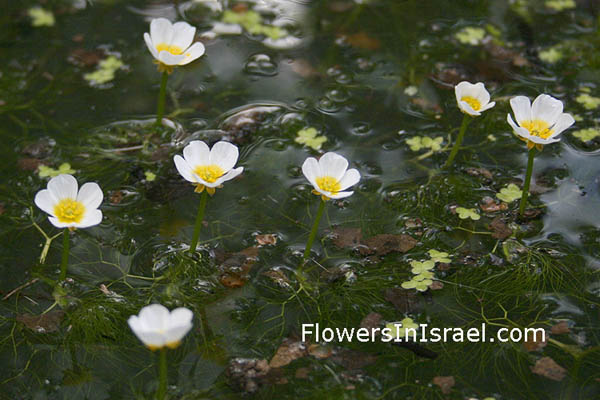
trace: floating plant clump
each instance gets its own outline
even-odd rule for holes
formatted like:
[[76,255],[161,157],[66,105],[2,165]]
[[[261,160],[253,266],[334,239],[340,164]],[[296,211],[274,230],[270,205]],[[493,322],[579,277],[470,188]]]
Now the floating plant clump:
[[0,170],[0,398],[15,399],[457,399],[600,399],[600,268],[600,196],[598,191],[600,128],[598,11],[591,2],[531,0],[479,2],[354,0],[312,2],[292,0],[107,1],[52,0],[6,3],[0,21],[4,64],[0,68],[0,153],[4,161]]

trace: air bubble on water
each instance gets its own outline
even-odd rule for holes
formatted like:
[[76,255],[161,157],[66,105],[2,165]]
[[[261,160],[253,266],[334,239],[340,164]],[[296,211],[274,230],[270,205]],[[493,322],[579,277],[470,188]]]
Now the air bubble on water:
[[244,69],[248,74],[262,76],[272,76],[277,75],[278,71],[278,67],[276,63],[272,61],[268,55],[264,54],[255,54],[250,57],[246,64]]

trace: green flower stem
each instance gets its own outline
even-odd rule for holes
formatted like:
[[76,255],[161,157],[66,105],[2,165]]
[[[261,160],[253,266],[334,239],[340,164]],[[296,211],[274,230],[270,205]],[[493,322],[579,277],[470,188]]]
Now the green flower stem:
[[159,384],[156,395],[157,400],[162,400],[165,398],[167,387],[167,349],[164,347],[159,350]]
[[63,246],[61,266],[61,270],[60,274],[59,281],[62,281],[66,279],[69,255],[69,229],[65,228],[63,232]]
[[529,191],[530,184],[533,168],[535,153],[536,150],[535,147],[529,150],[529,154],[526,174],[519,210],[519,214],[522,216],[524,212],[527,202]]
[[163,116],[164,115],[166,95],[166,89],[168,78],[168,73],[163,71],[161,82],[159,95],[158,99],[157,114],[156,125],[159,126],[161,125]]
[[465,114],[456,140],[454,145],[448,158],[444,166],[446,168],[451,166],[455,157],[457,154],[462,143],[464,135],[467,127],[473,118],[466,114]]
[[313,226],[308,239],[303,258],[303,262],[307,260],[310,254],[311,249],[314,241],[316,237],[320,221],[324,211],[326,202],[321,197],[321,200]]
[[200,203],[196,219],[194,231],[190,248],[190,252],[195,252],[198,241],[203,219],[207,201],[208,197],[208,192],[205,188],[201,195]]

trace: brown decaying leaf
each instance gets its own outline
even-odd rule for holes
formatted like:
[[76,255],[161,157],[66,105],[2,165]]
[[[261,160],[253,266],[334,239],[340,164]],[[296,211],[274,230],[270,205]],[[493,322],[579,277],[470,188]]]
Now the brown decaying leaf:
[[18,167],[22,170],[31,171],[37,170],[37,169],[42,163],[42,161],[36,158],[20,158],[17,163]]
[[258,389],[258,385],[265,379],[271,370],[271,369],[268,363],[265,359],[253,359],[235,358],[230,361],[227,370],[227,374],[231,381],[242,390],[249,393],[253,393]]
[[444,285],[442,282],[435,280],[434,280],[430,286],[429,284],[429,288],[432,290],[439,290],[443,289]]
[[27,327],[32,330],[38,333],[47,333],[57,331],[64,316],[64,312],[60,310],[51,311],[41,315],[33,315],[27,314],[17,315],[16,320],[22,323]]
[[490,224],[489,228],[492,230],[492,236],[493,238],[502,240],[507,238],[512,235],[512,230],[502,221],[501,217],[496,217]]
[[363,31],[346,36],[346,41],[351,45],[356,48],[368,50],[375,50],[381,48],[381,43],[378,39],[373,37],[369,35],[366,32]]
[[371,312],[366,316],[363,319],[360,324],[360,328],[366,328],[370,330],[377,328],[381,325],[383,318],[381,314],[375,312]]
[[365,241],[367,248],[361,248],[361,253],[366,254],[371,254],[384,255],[393,252],[400,252],[404,253],[410,250],[416,246],[417,242],[415,239],[410,236],[402,234],[398,235],[390,234],[380,234],[370,238]]
[[410,229],[413,228],[418,228],[422,227],[422,220],[419,218],[410,218],[405,221],[405,227]]
[[339,348],[331,358],[331,360],[349,370],[360,369],[373,363],[377,360],[376,356],[371,354],[351,349]]
[[260,235],[255,235],[255,240],[259,246],[271,245],[275,245],[277,242],[278,238],[276,234],[264,234]]
[[547,341],[542,339],[546,338],[547,334],[535,331],[533,335],[529,333],[523,344],[524,349],[529,352],[540,350],[547,345]]
[[561,334],[570,333],[570,329],[568,325],[567,321],[560,321],[560,322],[551,327],[551,333],[556,335]]
[[114,190],[116,191],[112,191],[109,195],[109,201],[111,205],[116,205],[120,204],[124,197],[124,195],[123,191],[119,190]]
[[289,364],[293,361],[299,358],[303,357],[308,354],[306,344],[300,341],[296,341],[292,339],[285,338],[282,343],[269,363],[270,368],[280,368]]
[[480,208],[485,212],[494,212],[507,210],[508,206],[506,203],[502,202],[498,203],[492,198],[488,196],[485,196],[482,200],[480,204]]
[[441,391],[445,394],[449,394],[451,392],[452,388],[455,384],[455,380],[453,376],[437,376],[433,378],[433,384],[434,384],[440,387]]
[[309,376],[309,372],[310,372],[309,368],[303,367],[299,368],[298,368],[295,373],[295,378],[300,379],[307,379]]
[[335,228],[332,233],[332,236],[334,245],[340,248],[354,247],[360,245],[362,240],[362,233],[360,228]]
[[510,62],[513,66],[519,67],[528,66],[529,62],[524,56],[517,52],[504,47],[497,44],[491,41],[485,42],[484,49],[496,60],[502,62]]
[[77,48],[72,50],[68,58],[69,61],[74,64],[85,67],[92,67],[99,63],[104,56],[104,51],[100,50],[86,50],[82,48]]
[[282,288],[287,289],[291,288],[290,281],[283,271],[282,271],[276,267],[263,272],[263,275],[267,276]]
[[222,263],[219,267],[221,274],[219,278],[220,282],[226,287],[231,288],[238,288],[243,286],[247,281],[249,272],[252,266],[256,262],[258,255],[258,248],[253,246],[233,254]]
[[396,309],[401,313],[405,313],[416,312],[421,306],[419,303],[417,296],[414,292],[414,290],[408,290],[400,288],[389,288],[384,290],[384,298],[388,301],[393,304]]
[[531,367],[532,372],[536,374],[555,381],[561,381],[565,378],[567,371],[562,367],[555,362],[552,358],[548,357],[544,357],[538,360],[537,359],[535,366]]
[[469,175],[474,176],[481,176],[490,181],[493,180],[493,176],[491,172],[488,170],[484,168],[478,168],[470,167],[465,170]]
[[324,359],[328,358],[332,355],[333,351],[331,347],[326,345],[315,344],[311,344],[308,348],[308,354],[315,358],[320,359]]

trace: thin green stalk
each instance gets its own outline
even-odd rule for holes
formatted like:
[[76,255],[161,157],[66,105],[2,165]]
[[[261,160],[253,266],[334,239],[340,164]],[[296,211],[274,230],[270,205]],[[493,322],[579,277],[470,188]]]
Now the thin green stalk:
[[458,152],[464,136],[467,127],[473,118],[466,114],[465,114],[456,140],[454,145],[448,158],[445,164],[444,163],[444,168],[449,168],[452,164],[454,159]]
[[166,88],[169,74],[167,72],[163,72],[161,82],[158,100],[157,113],[156,125],[160,126],[161,124],[165,109],[166,92]]
[[205,188],[201,195],[200,203],[196,219],[194,231],[190,248],[190,252],[195,252],[198,241],[204,215],[206,205],[208,197],[208,192]]
[[522,216],[524,212],[527,202],[529,191],[530,184],[533,168],[535,153],[536,150],[535,147],[529,150],[529,154],[526,175],[524,185],[523,187],[521,200],[519,210],[519,214]]
[[159,384],[156,395],[157,400],[162,400],[165,398],[167,387],[167,349],[164,347],[159,350]]
[[59,281],[62,281],[66,279],[68,262],[69,254],[69,230],[67,227],[63,232],[63,249],[62,254],[61,269]]
[[326,204],[325,200],[321,199],[321,200],[313,226],[308,239],[303,258],[304,261],[308,259],[314,241],[316,237],[321,217],[322,217],[325,208],[325,204]]

